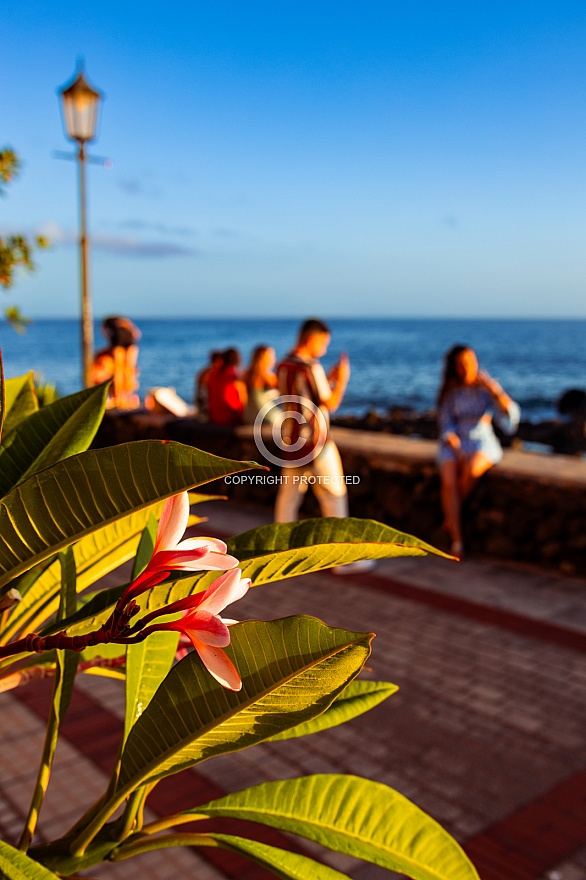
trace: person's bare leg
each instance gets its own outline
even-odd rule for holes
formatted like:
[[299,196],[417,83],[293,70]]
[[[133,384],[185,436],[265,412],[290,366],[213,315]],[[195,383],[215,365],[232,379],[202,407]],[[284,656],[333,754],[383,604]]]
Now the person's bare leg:
[[463,462],[459,480],[459,494],[461,501],[464,501],[469,495],[478,479],[488,470],[493,466],[493,462],[482,453],[478,453]]
[[452,544],[452,550],[456,556],[462,551],[462,537],[460,517],[460,509],[461,505],[459,489],[458,470],[458,463],[454,461],[445,461],[440,466],[442,509],[444,514],[445,526],[449,532]]
[[283,468],[282,473],[283,481],[279,486],[276,499],[274,518],[275,522],[289,522],[298,520],[298,514],[304,495],[307,490],[307,483],[300,483],[301,476],[305,473],[302,468]]

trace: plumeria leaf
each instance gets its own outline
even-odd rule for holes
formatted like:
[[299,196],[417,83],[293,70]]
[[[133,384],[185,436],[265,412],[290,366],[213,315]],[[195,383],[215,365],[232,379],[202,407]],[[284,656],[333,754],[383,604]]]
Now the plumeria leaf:
[[233,538],[228,542],[229,552],[237,556],[241,562],[244,576],[251,577],[254,585],[361,560],[401,556],[448,555],[415,537],[398,531],[388,526],[370,519],[329,517],[312,519],[291,523],[276,523],[258,527]]
[[2,357],[0,352],[0,443],[2,437],[4,421],[5,417],[5,388]]
[[291,852],[258,841],[237,836],[217,833],[205,834],[176,834],[124,844],[114,851],[110,857],[115,862],[136,855],[171,846],[214,846],[245,857],[267,869],[282,880],[347,880],[347,876],[330,867],[301,854]]
[[0,876],[6,880],[58,880],[57,875],[39,863],[5,842],[0,841]]
[[30,477],[0,500],[0,587],[6,587],[13,579],[39,562],[97,529],[116,521],[128,514],[185,490],[236,472],[261,466],[250,462],[235,462],[174,442],[147,440],[84,452],[57,463]]
[[158,518],[151,514],[147,522],[140,538],[133,564],[130,581],[134,581],[146,567],[153,554],[156,538],[158,522]]
[[[56,650],[57,667],[52,709],[55,721],[54,741],[52,745],[51,761],[56,746],[59,728],[70,702],[73,690],[74,682],[80,655],[74,651],[66,650]],[[76,610],[76,572],[74,555],[71,546],[59,554],[59,560],[62,572],[62,585],[57,617],[60,621]]]
[[478,873],[459,845],[439,824],[402,795],[382,784],[353,776],[332,774],[315,775],[261,784],[197,807],[193,812],[199,817],[231,817],[253,821],[295,834],[338,852],[369,861],[417,880],[478,880]]
[[211,495],[195,492],[188,492],[189,501],[191,506],[206,502],[213,501],[227,500],[227,496]]
[[58,625],[54,623],[46,627],[41,631],[42,635],[53,635],[62,629],[69,635],[81,635],[99,628],[109,616],[115,604],[128,584],[122,584],[103,590],[93,592],[81,597],[80,607],[74,614]]
[[[77,592],[83,592],[97,580],[134,556],[146,524],[160,515],[164,502],[159,502],[149,507],[135,512],[85,536],[73,546],[73,550],[77,574]],[[58,606],[61,574],[59,564],[56,559],[52,564],[40,571],[22,593],[23,599],[11,612],[6,628],[0,638],[0,644],[5,644],[13,639],[42,629],[55,613]],[[120,592],[106,605],[99,599],[93,608],[86,604],[74,615],[68,615],[64,622],[66,627],[75,620],[87,618],[105,609],[120,597]],[[110,591],[101,591],[104,599],[110,596]],[[27,579],[30,572],[26,572],[22,579]],[[57,632],[55,627],[50,629]]]
[[350,720],[370,710],[397,691],[399,686],[386,682],[376,682],[360,680],[355,680],[340,694],[323,714],[316,718],[268,738],[268,741],[284,740],[301,737],[331,728]]
[[[72,650],[56,650],[57,667],[52,709],[55,720],[54,740],[52,744],[51,761],[56,747],[59,728],[69,705],[71,698],[80,655]],[[60,602],[57,616],[59,621],[64,619],[67,614],[74,613],[76,608],[76,575],[74,555],[70,547],[58,555],[62,571],[62,585]]]
[[119,667],[115,668],[104,666],[92,666],[92,667],[82,670],[83,674],[98,676],[124,681],[126,677],[125,671]]
[[20,377],[4,380],[4,391],[5,395],[3,428],[2,433],[2,442],[4,443],[13,429],[23,420],[38,410],[38,403],[34,387],[34,374],[32,371]]
[[125,657],[126,653],[126,646],[118,643],[99,643],[99,644],[85,648],[80,655],[82,661],[86,661],[93,660],[97,658],[101,658],[108,659]]
[[[255,586],[363,559],[377,559],[408,555],[447,555],[419,539],[372,520],[357,518],[332,518],[310,519],[295,523],[284,523],[261,526],[228,540],[228,552],[239,559],[243,577],[249,577]],[[144,607],[150,611],[189,595],[207,588],[214,579],[208,572],[173,584],[155,587],[143,600]]]
[[316,861],[310,857],[278,848],[258,841],[227,834],[212,833],[208,835],[216,843],[219,848],[244,856],[270,871],[283,880],[343,880],[347,880],[347,875],[343,874],[331,867]]
[[32,474],[72,455],[88,449],[97,431],[104,412],[108,387],[106,383],[59,399],[28,416],[17,425],[0,447],[0,496],[4,495],[17,484]]
[[314,618],[298,616],[272,621],[249,621],[231,627],[231,644],[226,650],[242,677],[242,689],[238,692],[227,691],[211,677],[195,653],[190,654],[173,668],[130,733],[122,757],[118,791],[130,791],[138,786],[177,772],[212,756],[241,749],[321,714],[360,670],[369,653],[372,634],[354,633],[329,627]]
[[141,643],[127,646],[126,657],[126,703],[124,737],[125,743],[132,727],[147,708],[153,696],[170,669],[178,646],[179,633],[173,632],[161,632],[153,633]]

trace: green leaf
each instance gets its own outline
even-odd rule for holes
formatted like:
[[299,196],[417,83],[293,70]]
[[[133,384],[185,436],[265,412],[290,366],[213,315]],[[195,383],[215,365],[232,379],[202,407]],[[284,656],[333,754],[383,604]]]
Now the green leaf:
[[216,833],[205,834],[176,834],[124,844],[112,852],[110,859],[115,862],[157,849],[180,846],[211,846],[244,856],[270,871],[282,880],[344,880],[348,880],[347,876],[328,866],[320,863],[308,857],[253,840],[236,836]]
[[297,616],[273,621],[249,621],[231,627],[231,644],[227,650],[242,677],[242,690],[237,693],[226,690],[211,677],[195,653],[191,653],[173,668],[130,733],[122,758],[119,789],[128,790],[174,773],[214,755],[234,751],[261,741],[274,734],[321,714],[338,694],[358,672],[368,656],[372,635],[331,628],[314,618]]
[[[57,667],[52,710],[56,723],[56,729],[51,754],[52,760],[60,725],[65,715],[71,699],[75,677],[80,656],[76,652],[69,650],[56,650]],[[59,559],[62,571],[62,584],[61,595],[57,617],[58,621],[64,620],[67,615],[76,612],[76,575],[74,555],[71,546],[59,554]]]
[[289,523],[275,523],[254,528],[228,541],[229,552],[240,560],[244,575],[252,578],[255,585],[311,572],[364,559],[374,559],[401,556],[448,555],[415,537],[401,532],[371,519],[324,517]]
[[144,642],[127,646],[126,659],[126,706],[124,736],[125,743],[134,724],[147,708],[158,687],[170,670],[178,645],[179,634],[175,632],[161,632],[152,633]]
[[119,667],[115,668],[96,666],[82,670],[83,674],[114,679],[121,681],[125,681],[126,676],[124,670]]
[[[95,592],[87,595],[87,601],[78,609],[76,613],[63,622],[62,627],[69,636],[85,634],[99,628],[108,618],[114,606],[128,585],[128,583]],[[59,631],[55,623],[41,630],[43,635],[51,635]]]
[[57,463],[30,477],[0,500],[0,587],[4,587],[20,574],[39,562],[97,529],[116,521],[133,511],[141,509],[184,490],[244,470],[262,466],[249,462],[235,462],[174,442],[149,440],[123,444],[109,448],[87,451]]
[[1,351],[0,352],[0,443],[1,440],[3,429],[5,414],[5,387],[3,371],[3,364],[2,360]]
[[[148,508],[137,511],[109,525],[95,531],[78,541],[73,547],[77,576],[77,588],[80,593],[84,591],[100,578],[134,556],[144,529],[150,518],[159,516],[163,506],[163,501]],[[39,631],[55,613],[58,606],[61,574],[59,564],[56,560],[38,572],[32,582],[28,583],[29,572],[24,574],[25,589],[21,591],[24,599],[11,611],[6,628],[0,638],[0,644],[5,644],[17,636],[21,637],[30,632]],[[68,615],[65,621],[65,628],[75,621],[91,617],[104,610],[119,598],[120,590],[108,604],[98,600],[91,608],[87,603],[89,597],[85,598],[84,607],[73,615]],[[110,591],[100,591],[104,598],[111,596]]]
[[96,658],[101,658],[108,659],[125,657],[126,653],[126,646],[118,643],[99,643],[85,648],[80,655],[82,661],[94,660]]
[[[372,520],[357,518],[317,518],[294,523],[273,524],[257,527],[227,541],[228,552],[240,560],[243,576],[251,578],[253,587],[259,585],[367,558],[386,558],[409,555],[445,554],[419,539]],[[190,578],[153,588],[142,600],[141,605],[149,611],[207,588],[216,577],[216,573],[202,573]]]
[[88,449],[100,424],[105,408],[107,389],[107,383],[57,400],[53,403],[35,412],[19,423],[0,447],[0,496],[4,495],[20,482],[32,474],[70,456]]
[[477,872],[459,845],[439,824],[403,796],[382,784],[353,776],[330,774],[317,774],[307,777],[261,784],[211,802],[194,810],[198,817],[235,817],[261,823],[305,838],[335,851],[366,860],[406,875],[414,880],[478,880]]
[[30,858],[26,855],[4,842],[0,840],[0,876],[5,880],[58,880],[58,876],[42,865]]
[[4,387],[5,397],[2,442],[6,440],[11,431],[23,420],[38,410],[38,404],[34,387],[34,374],[32,371],[20,377],[4,380]]
[[222,849],[245,856],[270,871],[282,880],[339,880],[347,880],[347,875],[341,873],[330,866],[320,863],[309,857],[295,853],[253,840],[232,835],[212,833],[207,836],[216,842],[217,846]]
[[130,581],[134,581],[139,576],[146,567],[153,555],[158,525],[158,519],[151,514],[147,522],[140,538],[133,564]]
[[286,740],[304,736],[337,726],[356,717],[373,708],[398,690],[398,686],[387,682],[375,682],[359,680],[355,680],[343,691],[323,714],[316,718],[268,738],[268,741]]
[[69,547],[60,553],[58,557],[62,573],[61,591],[58,611],[56,620],[60,623],[70,615],[76,612],[77,600],[76,596],[77,590],[76,586],[77,574],[73,548]]
[[227,500],[227,496],[211,495],[201,493],[193,492],[188,492],[189,498],[190,506],[196,505],[201,503],[205,503],[211,501],[218,501]]

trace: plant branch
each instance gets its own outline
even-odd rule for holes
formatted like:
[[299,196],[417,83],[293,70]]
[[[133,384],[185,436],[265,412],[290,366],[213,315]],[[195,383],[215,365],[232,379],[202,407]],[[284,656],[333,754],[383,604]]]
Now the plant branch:
[[98,629],[84,635],[74,636],[68,636],[64,630],[53,635],[42,636],[37,633],[30,633],[24,637],[7,645],[0,647],[0,659],[24,652],[31,653],[39,653],[55,649],[69,649],[79,653],[88,647],[109,643],[130,644],[141,641],[149,634],[143,631],[129,638],[129,620],[138,610],[136,603],[132,602],[124,607],[116,607],[109,619]]
[[[49,665],[41,664],[13,672],[0,677],[0,693],[27,684],[32,680],[55,676],[55,665]],[[80,663],[78,667],[78,672],[83,672],[95,668],[115,668],[124,665],[125,659],[124,654],[116,658],[107,658],[97,657]]]
[[145,788],[141,788],[134,791],[130,796],[123,814],[117,826],[115,834],[120,841],[124,841],[134,832],[138,830],[137,816],[144,804],[146,797],[146,792]]
[[179,825],[204,820],[210,818],[205,814],[192,814],[179,813],[167,816],[147,824],[141,829],[144,834],[151,835]]

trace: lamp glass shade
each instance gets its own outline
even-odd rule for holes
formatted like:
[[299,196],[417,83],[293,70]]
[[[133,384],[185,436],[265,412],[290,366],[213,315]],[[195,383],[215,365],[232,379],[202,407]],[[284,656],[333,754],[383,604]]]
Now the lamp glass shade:
[[95,134],[101,93],[90,86],[85,79],[81,70],[72,82],[60,90],[63,103],[63,109],[66,128],[69,137],[80,142],[92,141]]

